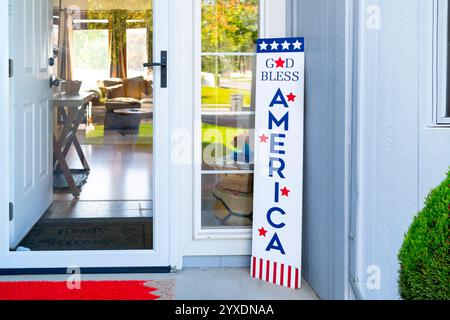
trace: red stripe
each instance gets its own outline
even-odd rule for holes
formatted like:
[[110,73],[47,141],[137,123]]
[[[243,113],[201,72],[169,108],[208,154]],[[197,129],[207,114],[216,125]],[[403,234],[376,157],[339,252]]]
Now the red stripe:
[[292,268],[290,265],[288,268],[288,287],[291,288],[291,276]]
[[295,273],[295,289],[299,289],[299,270],[300,269],[296,268]]
[[280,284],[283,285],[284,281],[284,264],[281,264],[281,271],[280,280]]
[[263,280],[261,279],[263,279],[262,273],[263,265],[263,259],[260,259],[259,268],[259,279]]
[[253,257],[252,262],[252,277],[255,278],[256,278],[256,257]]
[[273,278],[273,283],[276,284],[277,282],[277,262],[274,262]]
[[270,279],[270,262],[268,259],[266,262],[266,281],[268,282],[270,281],[269,277]]

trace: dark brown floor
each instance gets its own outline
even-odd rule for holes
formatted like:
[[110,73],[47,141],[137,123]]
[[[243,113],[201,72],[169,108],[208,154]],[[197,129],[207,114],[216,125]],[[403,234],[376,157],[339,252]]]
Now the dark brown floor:
[[[91,169],[87,182],[82,189],[80,200],[85,201],[127,201],[152,200],[153,196],[153,179],[152,175],[153,161],[152,146],[145,144],[140,145],[124,144],[111,144],[107,145],[83,145],[82,147]],[[76,155],[73,147],[68,156],[68,163],[71,168],[82,168],[81,164]],[[55,193],[54,198],[55,201],[73,201],[72,195],[68,193]]]

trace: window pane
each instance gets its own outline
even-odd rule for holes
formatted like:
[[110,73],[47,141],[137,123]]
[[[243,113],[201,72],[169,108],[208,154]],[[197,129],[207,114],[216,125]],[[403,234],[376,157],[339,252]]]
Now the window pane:
[[202,176],[202,214],[201,219],[203,228],[216,228],[251,227],[252,223],[253,203],[253,174],[210,174]]
[[202,143],[202,210],[201,222],[202,228],[239,228],[251,226],[253,186],[254,130],[253,84],[253,71],[255,64],[255,44],[258,34],[259,0],[203,0],[201,29],[202,35],[201,77]]
[[202,169],[210,171],[213,170],[253,170],[254,156],[254,140],[253,136],[254,116],[236,115],[225,116],[205,115],[202,116],[202,157],[203,161]]
[[203,0],[202,7],[202,52],[253,52],[255,40],[258,33],[258,0]]
[[224,111],[250,111],[252,103],[252,72],[254,64],[254,57],[250,56],[238,55],[222,56],[210,54],[204,54],[202,58],[202,110],[205,111],[219,110]]
[[108,30],[73,30],[73,39],[74,55],[73,53],[74,65],[73,70],[75,79],[83,81],[83,87],[87,90],[97,86],[97,79],[105,79],[109,77],[108,41]]
[[133,77],[142,76],[145,70],[143,64],[148,61],[147,46],[147,28],[140,28],[138,29],[127,29],[127,59],[128,77]]

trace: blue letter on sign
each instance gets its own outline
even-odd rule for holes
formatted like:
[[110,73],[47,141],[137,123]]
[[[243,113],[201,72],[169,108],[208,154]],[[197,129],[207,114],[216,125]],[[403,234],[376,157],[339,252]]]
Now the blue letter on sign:
[[284,145],[286,144],[282,141],[276,141],[276,138],[285,139],[287,135],[283,134],[272,134],[271,136],[270,151],[271,153],[276,154],[280,154],[284,155],[285,154],[285,150],[280,149],[276,149],[277,146],[282,147],[286,146]]
[[289,112],[287,112],[279,121],[269,110],[269,129],[272,130],[274,126],[274,123],[277,127],[281,127],[284,123],[284,130],[287,131],[289,130]]
[[[283,172],[284,170],[286,165],[284,160],[280,158],[277,158],[271,157],[269,161],[269,176],[272,177],[274,176],[274,172],[278,173],[279,177],[283,179],[285,179],[285,175],[284,177]],[[275,167],[273,162],[277,162],[281,165],[279,167]]]
[[277,233],[275,233],[266,249],[266,251],[270,252],[272,250],[276,250],[280,251],[281,254],[285,255],[285,252]]
[[278,229],[285,227],[285,223],[275,224],[272,219],[272,215],[274,212],[278,212],[282,215],[286,215],[286,212],[280,208],[274,207],[269,210],[267,214],[267,220],[272,227]]
[[289,108],[289,106],[287,102],[286,101],[285,97],[284,97],[282,92],[281,89],[278,89],[278,90],[272,101],[270,105],[270,107],[274,107],[276,105],[282,105],[286,108]]

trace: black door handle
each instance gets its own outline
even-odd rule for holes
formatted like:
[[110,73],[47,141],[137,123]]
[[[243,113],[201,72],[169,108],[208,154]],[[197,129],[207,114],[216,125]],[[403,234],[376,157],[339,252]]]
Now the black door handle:
[[144,67],[159,67],[157,66],[165,67],[168,65],[164,63],[150,62],[152,63],[144,63]]
[[59,87],[60,83],[60,80],[53,76],[49,79],[50,88],[57,87]]
[[168,63],[167,55],[167,51],[161,51],[161,62],[154,62],[144,63],[143,66],[146,67],[161,67],[161,88],[167,88],[167,61]]

